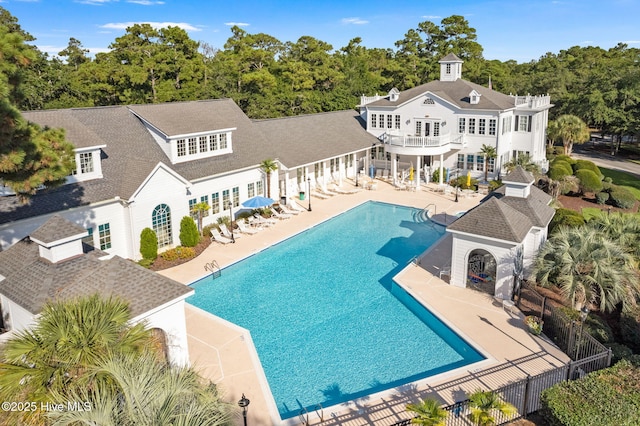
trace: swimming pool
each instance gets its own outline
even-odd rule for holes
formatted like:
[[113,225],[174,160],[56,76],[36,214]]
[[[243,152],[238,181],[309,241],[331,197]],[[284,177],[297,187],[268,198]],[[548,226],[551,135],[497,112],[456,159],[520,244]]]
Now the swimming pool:
[[319,404],[325,407],[395,387],[482,360],[483,356],[393,282],[392,278],[415,256],[421,253],[444,234],[444,228],[419,218],[421,210],[378,202],[367,202],[321,224],[224,269],[220,278],[206,277],[193,284],[195,295],[187,299],[189,303],[250,330],[256,348],[280,415],[284,419],[297,416],[303,407],[310,410]]

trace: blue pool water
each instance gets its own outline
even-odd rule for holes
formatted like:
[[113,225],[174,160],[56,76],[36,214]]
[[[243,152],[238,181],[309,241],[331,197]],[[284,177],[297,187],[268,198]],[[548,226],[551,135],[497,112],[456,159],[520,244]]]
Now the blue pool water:
[[420,210],[377,202],[368,202],[231,266],[223,270],[220,278],[205,277],[192,285],[196,292],[187,302],[250,330],[271,390],[282,418],[296,417],[303,407],[311,410],[319,404],[325,407],[368,395],[479,361],[485,358],[392,281],[392,278],[415,256],[421,253],[444,234],[443,227],[420,220]]

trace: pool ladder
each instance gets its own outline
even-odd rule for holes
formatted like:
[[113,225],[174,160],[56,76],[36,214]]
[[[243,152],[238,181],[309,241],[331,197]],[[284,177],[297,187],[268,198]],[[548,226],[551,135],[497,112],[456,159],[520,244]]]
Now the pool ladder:
[[216,261],[217,260],[213,260],[210,262],[205,264],[204,268],[206,271],[210,271],[213,279],[217,278],[221,276],[221,270],[219,266]]
[[[309,421],[309,411],[305,408],[304,407],[300,410],[299,415],[300,421],[302,422],[303,426],[307,426],[310,424]],[[320,423],[324,422],[324,417],[323,408],[321,404],[317,404],[314,408],[314,410],[320,421]]]

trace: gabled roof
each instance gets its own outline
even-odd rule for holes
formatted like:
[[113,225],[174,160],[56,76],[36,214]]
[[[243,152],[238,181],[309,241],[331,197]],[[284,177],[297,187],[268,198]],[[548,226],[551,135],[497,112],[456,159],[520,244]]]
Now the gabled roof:
[[[494,110],[505,110],[515,108],[514,98],[480,85],[461,79],[454,81],[442,81],[436,80],[401,92],[397,101],[393,102],[386,98],[366,104],[366,107],[396,107],[425,94],[430,93],[461,109]],[[469,100],[469,94],[474,90],[481,95],[480,100],[477,104],[471,104]]]
[[264,133],[277,155],[280,162],[289,168],[312,163],[329,158],[369,148],[379,140],[365,130],[365,125],[358,112],[351,110],[341,111],[264,120],[255,120],[254,122],[259,130]]
[[130,261],[116,256],[110,259],[100,260],[106,253],[96,250],[54,264],[39,256],[38,244],[26,238],[0,253],[0,274],[6,278],[0,282],[0,293],[21,306],[33,315],[38,314],[48,300],[64,300],[98,293],[103,296],[117,296],[129,302],[132,317],[136,317],[176,299],[185,298],[194,292],[191,288],[148,270]]
[[468,212],[448,227],[446,231],[476,235],[516,243],[521,243],[532,228],[533,224],[527,215],[520,212],[514,208],[494,197],[492,197],[487,200]]

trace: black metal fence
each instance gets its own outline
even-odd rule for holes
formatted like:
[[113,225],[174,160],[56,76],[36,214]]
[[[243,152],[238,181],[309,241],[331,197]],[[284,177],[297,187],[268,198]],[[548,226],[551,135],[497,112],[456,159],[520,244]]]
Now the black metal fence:
[[[582,324],[571,319],[560,310],[546,303],[546,298],[538,293],[532,287],[527,287],[521,294],[518,305],[522,312],[526,315],[536,315],[544,320],[543,332],[557,344],[572,360],[567,364],[542,373],[535,376],[528,376],[524,379],[493,390],[505,401],[516,407],[518,412],[511,416],[505,416],[496,412],[494,417],[498,426],[538,411],[541,407],[540,395],[543,391],[563,381],[576,380],[587,374],[611,366],[611,350],[603,345],[582,329]],[[446,426],[464,426],[473,425],[469,417],[470,409],[469,400],[465,400],[443,407],[449,414],[445,422]],[[394,426],[404,426],[411,424],[411,418],[394,424]]]

